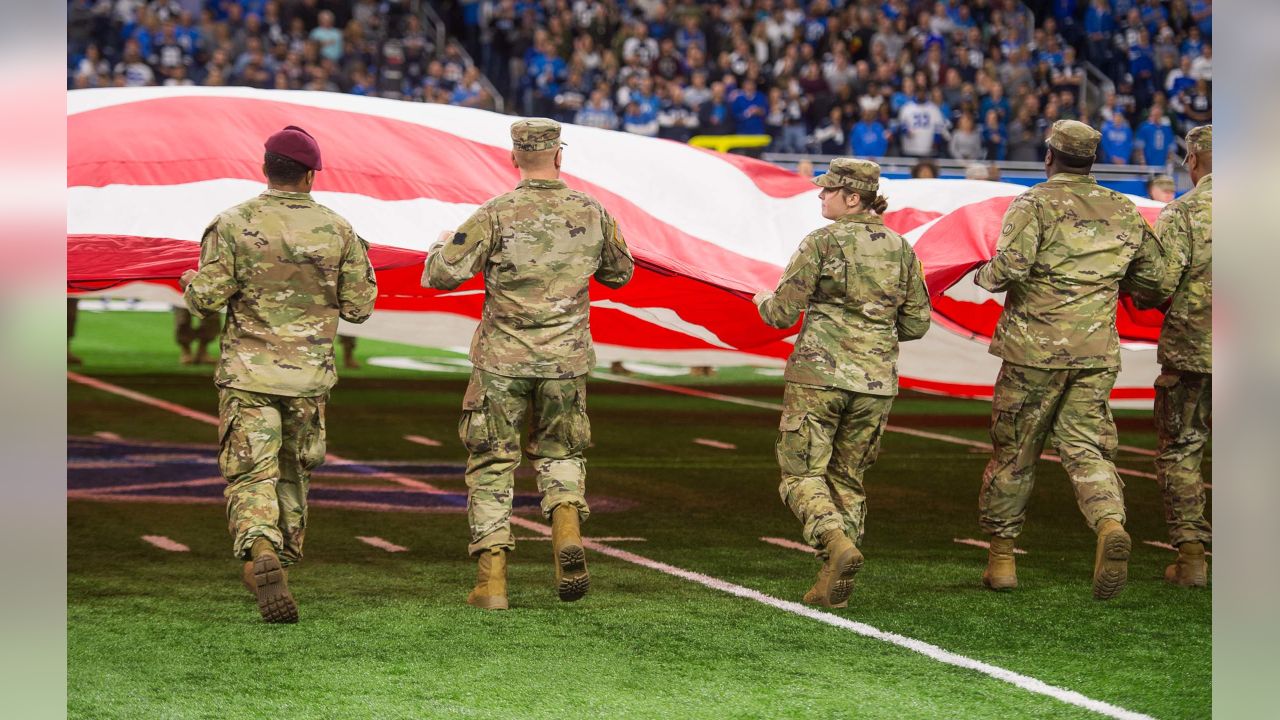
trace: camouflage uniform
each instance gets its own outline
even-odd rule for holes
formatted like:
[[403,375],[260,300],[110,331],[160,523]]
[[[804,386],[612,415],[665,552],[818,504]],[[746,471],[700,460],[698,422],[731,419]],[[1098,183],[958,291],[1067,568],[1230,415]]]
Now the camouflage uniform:
[[220,390],[220,468],[228,483],[225,493],[234,557],[247,560],[255,538],[267,537],[285,564],[300,560],[306,524],[306,496],[311,472],[325,457],[325,401],[336,380],[333,347],[339,317],[358,324],[369,317],[378,291],[366,244],[342,217],[314,201],[309,194],[269,189],[257,197],[221,213],[206,229],[202,239],[200,270],[185,289],[184,302],[194,315],[204,317],[227,306],[227,320],[215,382]]
[[[785,371],[784,407],[775,448],[782,475],[780,497],[803,524],[803,538],[826,558],[821,538],[828,530],[841,529],[857,545],[861,545],[867,504],[862,477],[877,458],[880,438],[899,385],[896,366],[899,342],[921,338],[930,325],[930,305],[921,267],[909,243],[885,226],[880,217],[869,211],[849,214],[805,237],[784,272],[774,293],[759,300],[760,315],[771,327],[790,328],[805,310],[805,321]],[[876,190],[880,168],[873,162],[839,158],[832,161],[829,171],[813,181],[820,186]]]
[[[1033,485],[1035,466],[1050,431],[1076,493],[1078,504],[1091,529],[1107,518],[1125,523],[1122,485],[1112,461],[1118,438],[1108,399],[1120,367],[1119,342],[1115,322],[1118,293],[1121,288],[1142,296],[1156,292],[1163,275],[1161,252],[1154,235],[1129,199],[1097,184],[1092,176],[1061,172],[1016,197],[1005,214],[996,256],[978,271],[975,282],[991,292],[1009,291],[989,351],[1004,359],[992,398],[992,457],[985,470],[979,501],[980,525],[990,535],[1011,539],[1020,534]],[[1099,136],[1096,130],[1076,121],[1058,121],[1050,138],[1050,146],[1070,155],[1093,157]]]
[[[465,477],[469,490],[470,555],[492,548],[514,549],[510,525],[515,470],[521,459],[520,435],[532,403],[532,429],[524,450],[534,464],[547,518],[561,503],[575,506],[584,521],[590,512],[585,499],[585,462],[582,455],[591,438],[586,412],[585,376],[596,362],[590,334],[588,281],[593,277],[610,288],[622,287],[632,276],[634,262],[614,219],[593,197],[568,188],[562,180],[523,179],[516,188],[485,203],[448,238],[434,244],[428,255],[422,285],[452,290],[479,272],[484,276],[486,297],[481,321],[471,345],[470,358],[475,367],[465,395],[458,434],[470,453]],[[559,124],[544,120],[527,120],[511,127],[516,150],[543,151],[559,147]]]
[[[1158,439],[1158,453],[1155,462],[1172,544],[1211,541],[1211,527],[1204,515],[1205,496],[1200,466],[1211,423],[1212,287],[1211,264],[1212,236],[1212,175],[1204,175],[1190,192],[1166,205],[1155,228],[1167,253],[1167,272],[1160,296],[1173,295],[1159,338],[1158,359],[1163,371],[1156,381],[1155,417]],[[1211,152],[1211,126],[1200,126],[1187,133],[1187,147],[1194,152]]]

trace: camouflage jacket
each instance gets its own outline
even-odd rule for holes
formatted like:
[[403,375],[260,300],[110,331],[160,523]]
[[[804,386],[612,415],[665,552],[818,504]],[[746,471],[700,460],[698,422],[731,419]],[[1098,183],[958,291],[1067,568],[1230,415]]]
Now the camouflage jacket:
[[221,343],[221,359],[215,379],[217,386],[284,396],[305,397],[325,394],[336,382],[333,345],[339,318],[358,324],[370,317],[377,293],[376,279],[367,254],[367,244],[340,215],[314,201],[309,194],[269,189],[257,197],[220,213],[203,233],[199,271],[186,288],[183,296],[190,311],[200,317],[227,306],[227,321]]
[[630,281],[635,264],[614,219],[593,197],[568,188],[562,180],[522,179],[514,190],[486,202],[447,239],[435,244],[428,254],[422,284],[427,288],[454,289],[477,273],[484,273],[485,299],[481,320],[471,346],[470,359],[477,368],[508,377],[570,378],[587,373],[596,364],[589,328],[589,281],[592,277],[614,289]]
[[1116,317],[1119,289],[1124,289],[1142,298],[1158,291],[1163,275],[1163,257],[1154,234],[1131,201],[1119,193],[1098,185],[1092,176],[1060,173],[1023,193],[1012,202],[1004,217],[996,256],[980,268],[974,281],[991,292],[1009,291],[989,351],[1011,363],[1040,368],[1092,368],[1119,367],[1120,359]]
[[[1171,295],[1172,301],[1166,313],[1159,341],[1158,360],[1161,365],[1175,369],[1211,374],[1212,338],[1212,286],[1211,263],[1212,237],[1212,175],[1205,175],[1195,188],[1166,206],[1157,220],[1156,230],[1166,254],[1166,273],[1159,300]],[[1143,306],[1156,303],[1139,301]]]
[[789,262],[774,293],[759,302],[759,312],[764,321],[777,329],[791,327],[805,310],[805,320],[784,374],[786,381],[882,396],[894,396],[898,388],[897,362],[899,341],[918,339],[929,329],[931,309],[921,267],[910,245],[902,237],[885,227],[881,218],[871,213],[854,213],[844,217],[806,236]]

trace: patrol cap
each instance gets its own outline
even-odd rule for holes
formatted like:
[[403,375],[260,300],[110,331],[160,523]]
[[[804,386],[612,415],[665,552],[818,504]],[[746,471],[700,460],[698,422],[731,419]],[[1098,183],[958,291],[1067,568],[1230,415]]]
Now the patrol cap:
[[1173,178],[1167,175],[1156,175],[1149,183],[1154,187],[1163,187],[1169,190],[1175,190],[1175,182]]
[[301,128],[293,125],[289,125],[269,137],[264,144],[266,151],[277,154],[295,161],[314,171],[322,170],[321,154],[318,143],[308,132]]
[[1101,136],[1099,131],[1084,123],[1073,120],[1058,120],[1053,125],[1047,142],[1050,147],[1068,155],[1085,158],[1094,158]]
[[827,188],[845,188],[873,192],[877,191],[880,174],[880,166],[872,161],[853,158],[835,158],[830,162],[827,172],[813,179],[813,184]]
[[560,140],[561,130],[561,124],[548,118],[533,118],[517,121],[511,125],[510,132],[514,150],[523,151],[541,151],[554,149],[565,144]]
[[1212,148],[1212,124],[1194,127],[1187,134],[1185,138],[1188,152],[1197,154],[1205,152],[1211,152]]

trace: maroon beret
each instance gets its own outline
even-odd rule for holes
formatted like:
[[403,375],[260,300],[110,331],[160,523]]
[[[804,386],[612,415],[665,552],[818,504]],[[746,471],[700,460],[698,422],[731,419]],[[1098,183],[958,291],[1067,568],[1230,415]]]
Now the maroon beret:
[[296,161],[313,170],[318,171],[322,170],[321,155],[318,144],[312,136],[300,127],[290,125],[269,137],[264,144],[266,150]]

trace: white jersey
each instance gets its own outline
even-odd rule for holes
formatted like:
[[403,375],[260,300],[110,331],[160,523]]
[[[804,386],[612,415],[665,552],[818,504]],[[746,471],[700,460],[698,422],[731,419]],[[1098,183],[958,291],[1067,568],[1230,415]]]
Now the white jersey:
[[946,122],[937,106],[930,102],[918,103],[913,100],[906,103],[900,110],[898,118],[901,128],[901,141],[903,153],[914,156],[923,156],[932,154],[933,143],[935,134],[947,135]]

